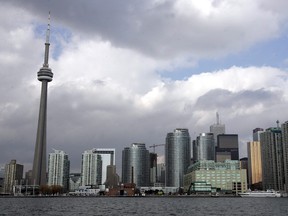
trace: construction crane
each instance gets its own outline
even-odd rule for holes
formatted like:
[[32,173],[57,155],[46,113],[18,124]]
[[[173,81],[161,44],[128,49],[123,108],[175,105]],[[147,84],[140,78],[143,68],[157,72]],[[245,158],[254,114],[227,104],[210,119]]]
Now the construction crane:
[[165,146],[165,144],[154,144],[148,147],[151,148],[153,147],[153,151],[155,154],[155,148],[161,146]]

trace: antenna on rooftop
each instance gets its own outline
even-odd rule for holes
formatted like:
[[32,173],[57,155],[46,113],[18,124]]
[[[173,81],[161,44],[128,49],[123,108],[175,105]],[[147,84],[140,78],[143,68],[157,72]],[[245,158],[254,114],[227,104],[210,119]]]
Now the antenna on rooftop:
[[216,112],[216,120],[217,126],[219,123],[219,114],[220,113]]

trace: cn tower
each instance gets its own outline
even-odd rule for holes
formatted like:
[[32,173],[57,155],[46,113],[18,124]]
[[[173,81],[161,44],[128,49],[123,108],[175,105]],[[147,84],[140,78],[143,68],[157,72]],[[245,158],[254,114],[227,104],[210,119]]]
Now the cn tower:
[[49,59],[49,51],[50,41],[49,43],[50,35],[50,14],[49,12],[48,25],[46,35],[45,50],[44,61],[43,68],[42,66],[37,74],[38,79],[42,84],[41,92],[40,105],[38,122],[37,135],[35,147],[33,166],[32,175],[32,180],[35,185],[46,185],[46,135],[47,113],[47,92],[48,82],[52,81],[53,75],[52,71],[49,67],[48,61]]

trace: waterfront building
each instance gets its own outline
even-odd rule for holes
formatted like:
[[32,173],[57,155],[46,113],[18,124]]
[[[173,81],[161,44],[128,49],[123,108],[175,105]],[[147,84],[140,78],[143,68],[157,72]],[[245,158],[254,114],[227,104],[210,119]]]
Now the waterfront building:
[[284,190],[285,188],[286,193],[288,193],[288,121],[287,121],[281,125],[282,134],[283,150],[283,154],[284,168],[284,172],[285,186]]
[[79,189],[79,188],[81,185],[81,173],[70,173],[69,176],[69,190],[70,192],[74,192]]
[[54,152],[49,154],[48,167],[48,185],[50,186],[55,185],[60,186],[62,187],[64,192],[70,191],[69,190],[69,178],[70,166],[70,162],[68,158],[68,156],[64,151],[52,149],[54,150]]
[[218,112],[216,112],[216,124],[211,125],[210,128],[210,133],[213,133],[215,145],[215,146],[219,145],[217,144],[218,140],[217,139],[218,135],[223,134],[225,134],[225,125],[220,123],[219,116]]
[[218,141],[218,145],[216,148],[216,156],[215,158],[216,162],[223,162],[226,160],[239,160],[238,140],[238,135],[236,134],[221,134],[217,136]]
[[260,141],[260,134],[264,132],[264,129],[262,128],[257,128],[253,129],[253,141]]
[[201,182],[206,182],[208,186],[211,185],[211,187],[215,188],[219,191],[230,193],[234,193],[243,192],[247,190],[247,178],[245,169],[241,169],[240,162],[236,160],[227,160],[224,162],[217,162],[210,160],[204,161],[199,161],[194,164],[189,166],[188,171],[184,178],[184,191],[189,192],[194,183]]
[[156,185],[154,184],[157,183],[157,154],[155,153],[150,153],[150,185],[152,186]]
[[34,184],[32,174],[32,170],[27,170],[29,171],[25,172],[25,184],[28,185],[33,185]]
[[82,153],[82,157],[81,174],[81,186],[91,186],[96,187],[102,183],[102,159],[100,154],[95,153],[95,149],[90,149],[92,150],[87,150]]
[[119,179],[120,179],[118,174],[116,172],[116,166],[114,165],[108,165],[107,168],[107,178],[105,184],[106,188],[117,188],[119,185]]
[[253,141],[247,143],[248,164],[248,184],[250,189],[256,189],[261,190],[262,188],[262,164],[261,149],[261,145],[260,141]]
[[49,21],[46,36],[45,48],[44,63],[42,69],[41,67],[38,73],[37,72],[38,79],[42,84],[40,102],[39,115],[38,122],[37,135],[35,147],[32,176],[34,184],[39,185],[46,185],[46,162],[47,164],[46,157],[46,135],[47,113],[47,94],[48,82],[52,82],[53,75],[52,71],[49,67],[48,61],[49,57],[49,48],[50,44],[49,40],[50,34],[50,13],[49,15]]
[[160,163],[158,164],[157,165],[157,184],[163,186],[165,186],[165,168],[166,170],[165,165],[164,163]]
[[0,167],[0,193],[2,193],[3,192],[4,184],[5,168],[5,167]]
[[249,179],[248,164],[248,157],[243,157],[245,158],[242,158],[238,161],[240,161],[240,167],[241,169],[245,169],[246,170],[247,184],[247,188],[249,183]]
[[16,163],[16,160],[11,160],[11,162],[10,163],[5,165],[5,169],[4,186],[4,193],[12,193],[13,191],[13,187],[22,183],[23,173],[23,165],[19,164]]
[[183,187],[184,184],[183,179],[190,164],[191,158],[191,144],[190,137],[188,129],[178,128],[172,132],[168,133],[166,137],[165,154],[165,162],[166,166],[165,177],[165,187]]
[[107,167],[110,165],[115,165],[115,148],[94,148],[93,151],[96,155],[97,154],[101,156],[102,163],[101,182],[102,186],[107,180]]
[[[279,190],[284,190],[284,171],[283,148],[281,129],[278,124],[277,127],[272,127],[267,129],[262,133],[260,135],[261,148],[262,166],[262,181],[264,190],[270,189]],[[279,123],[277,120],[277,124]]]
[[213,133],[201,133],[196,139],[194,143],[193,141],[193,158],[194,162],[202,160],[215,160],[215,146],[214,137]]
[[124,184],[133,183],[131,184],[136,184],[136,187],[146,186],[150,186],[149,182],[150,178],[149,175],[150,165],[150,161],[149,152],[146,148],[145,144],[143,143],[133,143],[132,142],[131,147],[126,147],[122,152],[122,181]]

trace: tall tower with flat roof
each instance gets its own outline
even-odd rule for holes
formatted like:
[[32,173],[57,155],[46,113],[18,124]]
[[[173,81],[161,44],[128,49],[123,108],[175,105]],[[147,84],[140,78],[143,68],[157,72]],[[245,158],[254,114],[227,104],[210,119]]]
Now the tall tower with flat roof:
[[42,84],[40,101],[40,105],[38,122],[37,135],[35,147],[33,166],[32,175],[32,180],[34,184],[39,185],[45,185],[46,183],[46,135],[47,113],[47,94],[48,82],[52,81],[53,75],[48,63],[49,57],[49,48],[50,44],[49,40],[50,36],[50,12],[49,15],[49,20],[46,35],[45,50],[44,61],[43,68],[42,66],[37,74],[38,79]]

